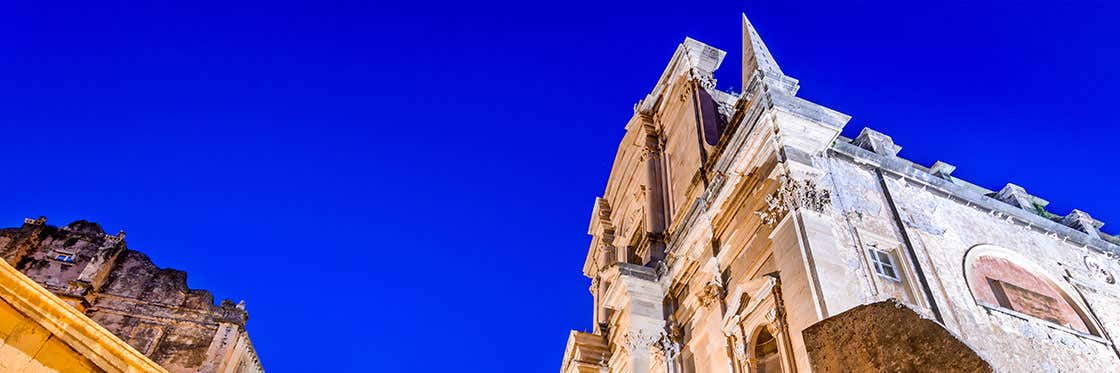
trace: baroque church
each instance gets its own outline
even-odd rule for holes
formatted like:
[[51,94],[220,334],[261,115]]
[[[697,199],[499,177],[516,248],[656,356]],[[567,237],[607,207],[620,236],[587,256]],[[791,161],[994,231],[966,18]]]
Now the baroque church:
[[582,270],[589,279],[594,304],[589,327],[569,333],[560,372],[706,372],[911,371],[1120,372],[1120,288],[1115,277],[1120,270],[1120,238],[1100,231],[1104,223],[1077,209],[1061,215],[1047,210],[1047,200],[1011,183],[992,191],[953,176],[954,166],[942,161],[922,166],[899,156],[901,148],[887,135],[865,127],[855,139],[841,136],[850,116],[797,97],[799,81],[782,71],[753,25],[742,17],[742,93],[717,91],[713,75],[727,53],[688,37],[680,44],[651,92],[637,104],[618,149],[604,193],[594,201],[588,233],[593,237]]

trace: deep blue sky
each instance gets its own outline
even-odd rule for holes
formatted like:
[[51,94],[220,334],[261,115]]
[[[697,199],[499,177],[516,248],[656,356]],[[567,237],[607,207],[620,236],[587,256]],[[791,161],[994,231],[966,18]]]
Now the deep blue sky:
[[147,252],[157,264],[189,271],[189,285],[248,302],[250,334],[269,372],[340,371],[473,371],[554,372],[559,366],[568,329],[590,327],[589,281],[579,273],[589,238],[585,234],[594,196],[600,195],[631,107],[650,90],[679,42],[687,35],[730,52],[719,75],[721,88],[739,87],[739,13],[746,10],[786,73],[802,80],[801,96],[852,115],[846,136],[867,125],[892,135],[907,157],[927,165],[938,159],[959,165],[956,175],[993,189],[1012,181],[1047,199],[1059,215],[1077,207],[1120,227],[1117,162],[1120,32],[1116,4],[994,1],[946,3],[753,1],[695,2],[650,1],[482,2],[272,2],[85,2],[11,1],[0,7],[0,160],[0,226],[17,226],[25,216],[47,215],[53,225],[90,218],[112,231],[127,229],[129,247]]

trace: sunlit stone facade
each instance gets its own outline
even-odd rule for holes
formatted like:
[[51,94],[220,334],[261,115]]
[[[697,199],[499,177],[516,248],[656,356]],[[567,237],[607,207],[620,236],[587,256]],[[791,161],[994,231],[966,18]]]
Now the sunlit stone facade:
[[1120,334],[1119,239],[1099,230],[1103,224],[1080,210],[1057,216],[1045,209],[1048,202],[1013,184],[992,191],[953,177],[954,166],[940,161],[928,167],[903,159],[890,136],[865,128],[854,140],[839,136],[851,117],[797,97],[799,82],[781,70],[751,23],[743,17],[742,93],[718,91],[713,76],[726,52],[687,38],[677,49],[653,90],[636,106],[618,150],[604,194],[594,202],[589,231],[593,238],[583,267],[594,302],[589,328],[569,334],[561,372],[730,372],[887,371],[1120,371],[1120,352],[1112,339]]

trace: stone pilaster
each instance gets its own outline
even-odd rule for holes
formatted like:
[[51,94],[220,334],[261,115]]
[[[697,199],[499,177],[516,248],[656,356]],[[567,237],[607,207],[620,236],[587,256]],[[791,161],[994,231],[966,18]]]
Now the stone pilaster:
[[662,304],[664,297],[664,291],[656,280],[656,276],[652,268],[623,263],[619,263],[605,272],[603,281],[609,281],[612,285],[607,291],[604,301],[605,306],[620,313],[614,321],[611,334],[615,340],[611,341],[621,349],[622,356],[630,372],[639,373],[650,372],[654,356],[654,347],[662,337],[665,326]]
[[664,168],[660,134],[653,122],[653,118],[649,115],[641,114],[644,136],[644,156],[646,164],[646,185],[647,189],[646,215],[647,238],[649,242],[649,265],[654,266],[665,258],[666,243],[665,238],[665,232],[667,224],[666,217],[666,206],[665,181],[663,172]]
[[[781,294],[797,294],[783,305],[782,324],[787,328],[774,328],[781,343],[787,344],[793,355],[785,364],[800,367],[808,367],[801,330],[833,313],[842,311],[857,305],[861,289],[854,283],[820,280],[844,275],[848,270],[838,239],[834,234],[836,221],[832,219],[831,192],[824,180],[828,171],[819,167],[815,161],[824,154],[839,135],[848,117],[795,97],[792,90],[771,89],[768,94],[773,104],[769,117],[778,164],[768,178],[776,188],[759,216],[774,228],[769,237],[772,243],[775,262],[781,274]],[[898,148],[887,138],[863,134],[868,145],[890,152],[897,152]]]
[[240,326],[236,324],[225,322],[221,322],[206,353],[206,365],[200,370],[206,372],[218,372],[226,370],[225,368],[231,363],[230,360],[235,359],[234,352],[237,348],[240,335]]

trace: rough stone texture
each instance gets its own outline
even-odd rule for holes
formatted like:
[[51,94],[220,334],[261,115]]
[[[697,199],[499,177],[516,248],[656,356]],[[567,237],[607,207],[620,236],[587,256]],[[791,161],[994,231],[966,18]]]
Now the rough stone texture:
[[0,372],[130,372],[167,372],[163,368],[48,290],[6,263],[0,263]]
[[818,372],[991,372],[992,368],[971,349],[934,321],[923,318],[904,304],[893,301],[884,301],[859,306],[823,320],[803,331],[812,370]]
[[[227,299],[216,305],[210,291],[188,288],[184,271],[156,267],[145,254],[127,248],[123,232],[109,236],[95,222],[77,221],[63,227],[46,225],[44,220],[29,220],[21,228],[0,229],[0,255],[17,269],[84,313],[138,350],[172,372],[261,371],[259,361],[252,349],[244,326],[248,318],[243,306]],[[218,331],[224,327],[236,331],[223,336]]]

